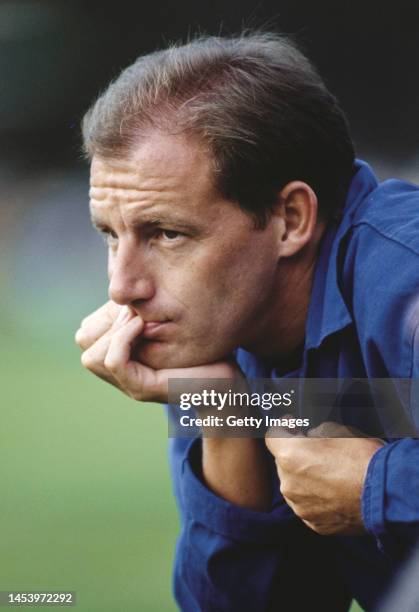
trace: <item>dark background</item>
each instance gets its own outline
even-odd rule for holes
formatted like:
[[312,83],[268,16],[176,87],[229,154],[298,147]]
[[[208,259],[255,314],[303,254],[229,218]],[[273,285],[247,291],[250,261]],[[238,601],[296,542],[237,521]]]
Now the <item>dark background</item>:
[[198,3],[194,1],[119,2],[35,0],[0,1],[0,72],[1,78],[0,129],[4,145],[3,152],[22,155],[22,148],[44,159],[49,156],[73,160],[78,144],[78,127],[81,116],[95,95],[123,68],[141,54],[198,31],[209,33],[235,33],[243,27],[263,27],[294,34],[300,42],[346,110],[360,151],[373,152],[378,149],[382,154],[407,159],[416,153],[419,124],[418,34],[419,4],[413,0],[396,2],[280,0],[219,2]]
[[80,0],[0,0],[0,419],[0,539],[3,547],[0,563],[0,590],[13,589],[35,590],[56,589],[77,590],[80,612],[129,611],[167,612],[175,609],[170,592],[170,569],[178,525],[166,465],[167,430],[161,407],[134,403],[82,370],[73,337],[82,317],[106,301],[105,249],[90,228],[88,209],[88,169],[80,154],[79,121],[94,97],[119,71],[141,54],[197,32],[234,34],[244,27],[263,27],[295,35],[347,112],[359,155],[371,161],[382,178],[393,174],[415,180],[419,175],[418,135],[419,61],[418,53],[419,3],[403,1],[385,3],[287,0],[196,3],[190,0],[143,2]]

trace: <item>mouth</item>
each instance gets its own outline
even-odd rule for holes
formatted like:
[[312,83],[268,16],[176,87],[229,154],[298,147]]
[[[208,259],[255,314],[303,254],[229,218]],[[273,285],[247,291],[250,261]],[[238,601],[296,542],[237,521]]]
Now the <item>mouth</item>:
[[151,321],[145,322],[142,334],[141,333],[141,338],[148,339],[154,339],[170,324],[170,320],[163,321]]

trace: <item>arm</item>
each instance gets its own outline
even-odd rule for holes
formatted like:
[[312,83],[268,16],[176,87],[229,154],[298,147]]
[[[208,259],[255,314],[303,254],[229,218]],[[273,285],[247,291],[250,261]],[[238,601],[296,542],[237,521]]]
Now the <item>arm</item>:
[[[419,476],[419,438],[404,438],[387,444],[374,455],[368,467],[362,499],[362,510],[364,522],[368,531],[374,535],[380,548],[392,556],[401,557],[411,552],[419,538]],[[419,331],[417,327],[413,334],[412,351],[410,414],[413,422],[418,428],[419,412]]]
[[258,511],[267,511],[271,504],[271,477],[266,455],[257,439],[245,438],[203,438],[202,445],[202,463],[203,479],[207,486],[216,494],[226,500],[239,506]]
[[[331,544],[321,541],[298,520],[279,494],[274,470],[266,451],[257,441],[242,439],[204,441],[204,454],[200,438],[190,445],[183,439],[172,439],[171,458],[172,474],[182,522],[176,553],[174,581],[175,595],[182,612],[232,612],[277,610],[282,602],[284,611],[307,608],[317,604],[322,610],[347,611],[350,598],[333,566]],[[77,342],[84,351],[84,366],[135,399],[147,398],[161,401],[164,396],[168,373],[152,373],[130,359],[131,342],[141,331],[141,321],[117,319],[118,309],[110,316],[108,306],[87,321],[77,335]],[[221,379],[232,373],[222,363]],[[201,369],[196,376],[205,377]],[[277,496],[272,503],[271,491]],[[213,486],[220,496],[211,491]]]
[[[298,516],[319,533],[348,535],[368,531],[378,539],[378,544],[393,556],[407,549],[417,536],[419,521],[419,498],[415,493],[419,480],[419,441],[406,439],[384,445],[378,439],[357,437],[344,440],[351,433],[331,434],[313,431],[308,435],[319,439],[288,439],[284,437],[268,440],[269,447],[276,458],[283,494]],[[419,253],[367,226],[362,225],[351,238],[349,251],[346,256],[343,289],[356,329],[357,339],[362,356],[359,360],[369,378],[387,378],[414,379],[419,377],[418,327],[419,315]],[[414,394],[413,401],[401,404],[400,417],[418,424],[418,396]],[[390,422],[397,413],[382,415],[382,423]],[[370,257],[372,253],[383,254],[381,258]],[[377,402],[377,412],[384,407]],[[392,269],[397,270],[396,274],[388,274]],[[396,396],[390,401],[402,400]]]
[[[419,221],[416,213],[418,201],[417,192],[412,192],[412,200],[405,202],[406,220],[396,227],[398,233],[387,230],[388,237],[367,226],[360,226],[347,256],[346,269],[354,279],[352,292],[349,296],[356,323],[360,344],[369,377],[379,378],[390,377],[411,380],[413,390],[409,401],[403,402],[406,416],[417,429],[419,422],[419,314],[419,250],[417,237],[419,233]],[[419,497],[416,493],[419,485],[419,439],[406,438],[388,443],[375,454],[369,464],[362,496],[362,513],[366,529],[376,537],[379,547],[394,558],[409,552],[419,534]],[[385,244],[385,257],[371,257],[371,253],[381,253],[383,240]]]
[[197,439],[190,444],[185,439],[173,439],[170,456],[173,477],[181,518],[181,529],[176,551],[174,579],[175,596],[182,612],[241,612],[245,609],[254,612],[301,610],[317,608],[327,611],[340,612],[348,610],[350,598],[337,571],[334,561],[334,541],[322,538],[304,526],[296,517],[278,493],[278,484],[273,466],[267,457],[275,499],[266,512],[259,512],[237,506],[215,495],[203,482],[201,440]]

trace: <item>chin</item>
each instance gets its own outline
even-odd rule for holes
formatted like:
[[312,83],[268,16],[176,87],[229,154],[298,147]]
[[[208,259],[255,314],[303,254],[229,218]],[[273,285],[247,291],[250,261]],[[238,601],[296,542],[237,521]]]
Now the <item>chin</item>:
[[211,362],[208,357],[196,348],[184,346],[181,347],[163,342],[157,342],[147,341],[137,348],[134,356],[137,361],[155,370],[193,367]]

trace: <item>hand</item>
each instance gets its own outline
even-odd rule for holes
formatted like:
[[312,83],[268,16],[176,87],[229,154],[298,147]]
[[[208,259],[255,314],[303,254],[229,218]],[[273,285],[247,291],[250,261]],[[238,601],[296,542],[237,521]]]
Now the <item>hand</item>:
[[76,342],[84,352],[81,359],[83,366],[102,379],[117,387],[126,394],[134,399],[141,401],[151,401],[164,403],[168,401],[168,378],[210,378],[229,379],[240,375],[240,371],[237,365],[232,361],[220,362],[208,365],[178,369],[154,370],[132,359],[132,349],[140,336],[144,325],[142,319],[126,306],[121,307],[110,301],[83,320],[75,338]]
[[[326,422],[308,432],[307,437],[298,434],[293,435],[283,428],[279,431],[267,431],[266,443],[267,447],[274,457],[280,481],[280,489],[287,503],[305,524],[318,533],[324,535],[341,534],[346,536],[365,533],[361,512],[361,496],[368,465],[373,455],[385,443],[378,439],[360,437],[361,433],[336,423]],[[282,437],[271,437],[273,434]]]

